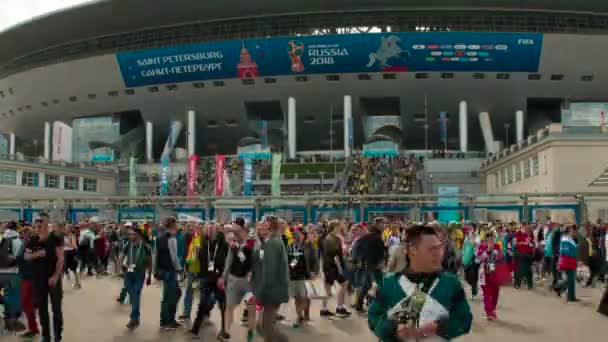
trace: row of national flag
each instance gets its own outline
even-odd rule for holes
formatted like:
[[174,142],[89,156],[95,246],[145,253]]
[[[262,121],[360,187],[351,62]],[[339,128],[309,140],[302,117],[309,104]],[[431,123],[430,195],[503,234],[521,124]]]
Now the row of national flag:
[[[230,196],[234,195],[231,188],[229,173],[226,167],[226,160],[225,155],[215,155],[215,189],[214,194],[217,196]],[[200,157],[196,155],[189,157],[187,168],[186,178],[187,184],[187,196],[197,196],[197,190],[198,166]],[[273,153],[272,158],[271,192],[273,196],[280,196],[280,179],[282,160],[282,153]],[[243,165],[243,191],[242,195],[247,196],[253,195],[253,182],[254,176],[253,161],[250,157],[242,159]],[[167,159],[161,163],[161,171],[160,196],[167,196],[169,192],[170,166]],[[129,164],[129,196],[137,196],[137,187],[136,170],[137,164],[135,158],[131,158]]]

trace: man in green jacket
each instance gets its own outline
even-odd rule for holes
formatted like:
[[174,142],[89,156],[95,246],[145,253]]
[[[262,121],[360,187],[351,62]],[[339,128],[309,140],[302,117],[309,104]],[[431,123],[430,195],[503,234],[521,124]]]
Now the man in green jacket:
[[265,243],[259,245],[259,248],[254,251],[253,290],[256,299],[262,304],[263,308],[262,327],[265,342],[289,341],[287,337],[275,329],[276,318],[280,305],[289,301],[289,268],[286,249],[282,239],[282,232],[279,223],[275,217],[269,216],[265,223],[268,227],[271,234]]
[[424,339],[428,341],[446,341],[469,333],[472,321],[472,314],[463,289],[456,275],[442,271],[442,264],[444,248],[434,228],[423,226],[415,226],[407,230],[407,240],[409,264],[405,271],[386,277],[378,290],[370,308],[368,319],[370,328],[382,342],[394,342],[411,339]]

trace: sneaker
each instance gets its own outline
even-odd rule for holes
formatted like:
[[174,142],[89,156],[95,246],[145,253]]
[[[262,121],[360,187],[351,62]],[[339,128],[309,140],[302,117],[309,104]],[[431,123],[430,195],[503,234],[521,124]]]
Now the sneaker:
[[82,285],[80,284],[73,284],[73,289],[81,289],[82,287]]
[[338,308],[336,311],[336,316],[343,318],[345,318],[351,315],[351,311],[350,313],[346,308]]
[[182,315],[178,317],[178,321],[183,321],[185,322],[190,321],[190,316],[186,315]]
[[166,330],[175,330],[182,327],[182,325],[175,321],[174,321],[163,325],[161,325],[161,329],[162,328]]
[[200,338],[200,336],[194,332],[192,331],[188,331],[188,334],[191,340],[199,340]]
[[127,323],[127,327],[129,330],[133,330],[136,329],[139,325],[140,323],[137,321],[129,321],[128,325]]
[[299,318],[292,324],[292,327],[297,329],[298,328],[303,324],[303,319]]
[[26,329],[25,325],[18,320],[14,319],[11,319],[6,321],[6,329],[11,332],[21,332],[25,330],[27,330]]
[[35,331],[28,331],[21,335],[21,338],[26,339],[32,339],[39,335],[39,332]]
[[[248,311],[247,307],[245,307],[242,313],[240,320],[240,325],[242,326],[246,326],[248,322]],[[246,306],[247,304],[247,302],[245,301],[242,303]]]
[[321,317],[330,318],[335,316],[336,315],[332,312],[326,309],[320,311],[320,315]]
[[229,341],[231,338],[230,334],[226,333],[228,332],[220,331],[217,336],[218,340],[223,341]]

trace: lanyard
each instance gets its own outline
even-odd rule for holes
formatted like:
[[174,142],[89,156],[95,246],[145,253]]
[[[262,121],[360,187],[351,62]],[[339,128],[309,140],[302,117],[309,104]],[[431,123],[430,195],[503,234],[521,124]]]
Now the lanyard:
[[[135,262],[133,258],[133,246],[131,243],[129,250],[129,264],[134,264]],[[140,242],[137,252],[136,256],[136,260],[139,260],[142,248],[142,243]]]
[[[211,250],[210,252],[211,246],[211,242],[210,239],[207,243],[208,259],[209,262],[215,264],[215,261],[218,250],[218,244],[217,242],[214,251],[212,259],[211,256]],[[201,241],[203,241],[202,239]]]

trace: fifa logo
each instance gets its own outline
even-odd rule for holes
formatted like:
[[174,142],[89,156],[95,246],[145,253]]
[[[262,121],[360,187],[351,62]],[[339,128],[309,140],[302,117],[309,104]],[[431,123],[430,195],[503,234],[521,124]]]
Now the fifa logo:
[[301,58],[304,51],[305,45],[300,41],[292,40],[288,42],[290,49],[288,52],[291,60],[291,68],[292,72],[297,73],[304,71],[304,65]]
[[534,45],[534,40],[532,39],[518,39],[518,45]]

